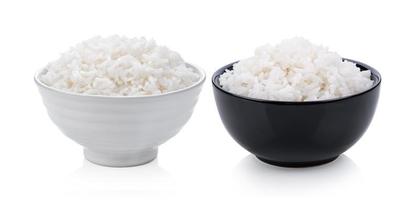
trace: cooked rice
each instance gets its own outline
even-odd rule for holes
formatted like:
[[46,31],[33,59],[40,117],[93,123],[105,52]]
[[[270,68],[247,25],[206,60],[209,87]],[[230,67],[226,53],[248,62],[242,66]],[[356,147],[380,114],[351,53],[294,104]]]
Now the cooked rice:
[[97,37],[93,38],[78,44],[62,54],[60,58],[48,64],[46,68],[46,72],[40,75],[39,79],[47,85],[65,91],[93,95],[122,96],[138,96],[160,94],[178,90],[189,86],[198,81],[200,77],[199,73],[185,63],[179,54],[163,46],[158,46],[154,40],[148,40],[144,38],[130,38],[118,36],[112,36],[107,38]]
[[369,70],[361,71],[354,63],[342,60],[341,56],[334,52],[329,51],[326,47],[315,45],[304,39],[299,37],[286,40],[277,45],[267,45],[257,48],[254,56],[250,58],[242,60],[234,64],[232,70],[228,70],[220,76],[219,81],[223,89],[232,93],[244,96],[261,99],[283,101],[312,101],[329,99],[342,97],[358,93],[368,89],[372,86],[373,82],[370,78],[371,74]]

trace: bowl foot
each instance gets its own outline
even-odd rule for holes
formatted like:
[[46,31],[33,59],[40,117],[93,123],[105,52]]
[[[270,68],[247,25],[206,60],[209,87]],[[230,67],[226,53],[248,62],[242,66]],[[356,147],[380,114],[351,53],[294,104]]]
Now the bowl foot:
[[334,157],[327,159],[315,161],[301,162],[288,162],[274,161],[266,159],[259,157],[256,156],[258,159],[265,163],[272,165],[283,167],[301,168],[302,167],[310,167],[325,164],[333,161],[339,157],[339,156]]
[[155,159],[157,156],[158,149],[155,146],[154,148],[132,151],[117,151],[101,150],[97,151],[97,150],[84,149],[84,155],[87,160],[95,164],[111,167],[129,167],[141,165],[148,163]]

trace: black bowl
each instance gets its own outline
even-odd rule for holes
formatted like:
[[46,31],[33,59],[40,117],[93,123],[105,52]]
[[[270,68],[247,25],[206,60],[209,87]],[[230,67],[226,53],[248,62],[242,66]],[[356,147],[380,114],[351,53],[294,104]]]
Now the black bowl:
[[323,164],[334,160],[358,141],[367,129],[374,115],[379,96],[381,77],[377,71],[368,65],[353,60],[345,59],[347,61],[355,63],[362,70],[371,70],[371,78],[374,82],[372,87],[360,93],[345,97],[320,101],[298,102],[271,101],[240,96],[223,90],[219,83],[219,76],[224,73],[226,69],[231,69],[234,63],[229,64],[215,72],[212,78],[213,88],[218,111],[225,127],[232,137],[244,148],[253,154],[262,161],[270,164],[288,167],[303,167]]

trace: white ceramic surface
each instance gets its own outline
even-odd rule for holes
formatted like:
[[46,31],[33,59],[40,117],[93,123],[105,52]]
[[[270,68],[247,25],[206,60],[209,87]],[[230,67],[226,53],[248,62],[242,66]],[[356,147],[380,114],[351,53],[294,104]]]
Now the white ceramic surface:
[[204,72],[200,69],[189,65],[202,75],[200,80],[191,86],[180,90],[159,95],[135,97],[118,97],[86,95],[73,93],[64,92],[45,85],[38,78],[40,74],[46,71],[42,70],[34,76],[36,82],[49,115],[52,120],[64,134],[84,147],[84,154],[87,160],[100,165],[116,167],[123,167],[139,165],[147,163],[156,158],[158,146],[177,134],[182,127],[189,119],[197,102],[205,77]]

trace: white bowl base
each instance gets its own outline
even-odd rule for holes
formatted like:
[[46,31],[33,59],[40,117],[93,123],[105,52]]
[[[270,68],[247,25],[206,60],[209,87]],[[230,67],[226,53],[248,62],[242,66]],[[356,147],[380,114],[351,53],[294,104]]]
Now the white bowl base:
[[84,149],[84,154],[86,159],[92,163],[104,166],[113,167],[129,167],[141,165],[148,163],[155,159],[158,151],[157,147],[153,147],[155,148],[150,148],[141,150],[133,151],[125,151],[121,152],[117,151],[99,151],[87,149]]

